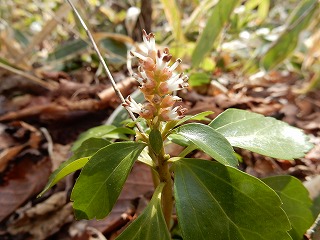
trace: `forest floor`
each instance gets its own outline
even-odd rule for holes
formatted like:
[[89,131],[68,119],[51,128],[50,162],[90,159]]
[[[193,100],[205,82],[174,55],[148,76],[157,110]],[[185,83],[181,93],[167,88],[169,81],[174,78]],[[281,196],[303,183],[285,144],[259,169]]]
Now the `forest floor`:
[[[103,239],[102,234],[110,239],[114,239],[124,226],[138,215],[149,200],[153,190],[152,179],[148,168],[141,164],[136,164],[114,209],[108,217],[101,221],[75,221],[69,199],[71,190],[78,173],[71,174],[40,198],[36,197],[46,184],[50,173],[71,155],[70,148],[80,133],[92,127],[103,124],[120,103],[107,81],[95,82],[93,73],[84,68],[73,73],[59,72],[48,72],[43,75],[58,84],[54,90],[48,90],[21,77],[7,72],[1,73],[0,100],[0,180],[0,222],[0,239],[70,239],[74,240],[87,239],[92,235],[96,239]],[[320,195],[320,180],[318,176],[320,172],[320,91],[313,91],[303,95],[298,93],[304,82],[294,73],[275,72],[253,79],[239,79],[233,74],[220,74],[223,84],[211,84],[186,90],[179,95],[183,98],[183,105],[189,109],[187,114],[194,114],[209,110],[215,113],[209,117],[213,118],[229,107],[248,110],[278,119],[300,128],[308,135],[315,146],[304,158],[293,161],[274,159],[247,151],[236,149],[243,159],[240,169],[259,178],[274,175],[288,174],[299,178],[309,188],[311,198],[317,199]],[[138,87],[131,78],[124,77],[126,73],[118,73],[118,77],[124,79],[117,82],[125,97]],[[179,149],[168,149],[173,156]],[[207,158],[199,152],[194,152],[195,156]],[[319,203],[315,210],[319,210]]]

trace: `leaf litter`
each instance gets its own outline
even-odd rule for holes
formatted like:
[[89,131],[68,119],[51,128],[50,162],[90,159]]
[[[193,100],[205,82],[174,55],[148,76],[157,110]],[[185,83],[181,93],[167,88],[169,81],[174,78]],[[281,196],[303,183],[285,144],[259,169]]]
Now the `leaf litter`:
[[[59,71],[37,70],[39,75],[53,83],[56,88],[49,90],[12,73],[6,71],[1,73],[0,102],[0,238],[9,239],[89,239],[94,235],[98,239],[114,239],[130,221],[136,218],[152,195],[153,187],[150,169],[141,163],[135,165],[114,208],[108,217],[100,221],[75,221],[71,205],[67,200],[78,173],[72,174],[39,199],[35,197],[44,187],[50,174],[59,164],[70,156],[70,147],[80,133],[87,129],[101,124],[120,103],[104,76],[97,77],[90,67],[83,67],[71,73],[67,71]],[[310,137],[315,146],[304,158],[293,161],[274,159],[236,148],[242,159],[240,166],[241,170],[258,177],[264,177],[282,174],[289,174],[303,180],[313,199],[320,198],[320,180],[317,176],[320,172],[320,90],[311,91],[303,95],[298,93],[304,86],[301,75],[291,72],[278,70],[246,77],[238,73],[236,68],[231,71],[217,67],[210,77],[213,79],[210,83],[182,92],[183,106],[189,109],[191,115],[209,110],[215,112],[208,117],[213,118],[228,108],[239,108],[274,117],[304,130]],[[114,70],[122,93],[126,96],[138,87],[125,71],[114,64]],[[232,53],[222,52],[220,58],[231,65],[234,59]],[[210,160],[208,155],[195,151],[192,155]],[[41,128],[46,128],[51,140],[46,137]],[[169,149],[172,155],[177,154],[177,148]],[[312,61],[311,57],[309,52],[308,59]]]

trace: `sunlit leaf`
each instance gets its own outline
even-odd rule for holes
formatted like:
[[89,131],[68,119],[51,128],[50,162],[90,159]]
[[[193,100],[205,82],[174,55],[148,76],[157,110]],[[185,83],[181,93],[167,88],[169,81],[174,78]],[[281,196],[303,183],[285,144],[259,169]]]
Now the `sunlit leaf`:
[[227,239],[232,240],[236,239],[241,240],[268,240],[273,239],[290,240],[291,238],[287,232],[290,228],[290,224],[285,213],[281,208],[281,201],[277,194],[268,186],[258,179],[240,171],[236,168],[225,166],[219,163],[198,159],[182,159],[174,162],[175,174],[174,190],[178,219],[184,240],[188,240],[201,239],[206,240],[210,239],[221,240]]
[[313,146],[312,144],[308,142],[307,137],[302,130],[291,126],[284,122],[275,119],[271,117],[264,117],[263,115],[243,110],[235,109],[228,109],[212,121],[209,125],[224,136],[231,144],[233,146],[246,149],[255,152],[271,157],[290,160],[304,156]]
[[196,123],[192,123],[190,124],[182,125],[176,129],[176,133],[188,139],[200,149],[212,157],[216,160],[226,165],[236,166],[239,163],[234,155],[234,152],[232,147],[228,141],[219,133],[213,129],[208,126],[202,124]]
[[299,180],[291,176],[275,176],[271,177],[262,179],[262,181],[275,190],[281,199],[282,203],[281,207],[286,213],[290,221],[292,228],[289,232],[293,240],[301,240],[307,229],[311,226],[314,221],[313,216],[311,211],[311,207],[312,203],[307,190]]
[[145,146],[143,143],[131,142],[120,142],[111,144],[103,148],[91,157],[90,161],[85,165],[80,174],[73,189],[71,196],[71,200],[74,201],[73,206],[77,219],[101,219],[105,217],[110,213],[123,187],[125,181],[135,161]]
[[161,204],[161,192],[163,188],[164,183],[159,184],[159,185],[154,193],[152,198],[148,205],[141,215],[132,223],[130,224],[120,236],[115,239],[118,240],[140,240],[144,239],[161,240],[171,240],[170,235],[168,230],[166,224],[162,211]]

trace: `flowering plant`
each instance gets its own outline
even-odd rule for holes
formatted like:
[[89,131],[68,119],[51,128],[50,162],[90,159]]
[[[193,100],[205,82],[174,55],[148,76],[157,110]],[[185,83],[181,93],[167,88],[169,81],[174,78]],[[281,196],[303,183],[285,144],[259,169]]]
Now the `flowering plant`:
[[[232,147],[247,149],[271,157],[291,160],[303,156],[312,146],[302,131],[275,119],[258,114],[236,109],[228,109],[207,125],[199,123],[185,123],[189,121],[203,119],[209,112],[203,113],[193,116],[184,116],[186,109],[175,104],[182,99],[172,93],[188,86],[188,77],[181,73],[175,73],[182,60],[178,59],[170,66],[171,57],[168,47],[161,51],[156,49],[154,34],[143,32],[144,47],[141,52],[130,52],[139,59],[138,72],[132,75],[139,83],[146,102],[142,104],[136,102],[129,96],[123,104],[126,109],[139,115],[138,123],[144,121],[145,129],[138,125],[134,141],[110,141],[111,137],[125,138],[122,133],[132,133],[128,128],[126,132],[113,126],[100,126],[82,134],[73,147],[74,155],[60,166],[51,176],[43,193],[71,172],[82,169],[71,194],[76,217],[80,219],[102,219],[110,213],[133,165],[137,159],[148,165],[152,169],[155,191],[149,204],[139,217],[135,220],[119,235],[117,239],[172,239],[170,231],[178,226],[180,236],[184,239],[293,239],[300,238],[312,222],[312,216],[309,208],[310,204],[306,191],[299,181],[289,176],[275,177],[260,180],[237,169],[238,160]],[[177,156],[171,156],[166,153],[164,143],[170,143],[169,138],[179,140],[183,139],[184,150]],[[212,161],[186,157],[196,148],[212,157]],[[299,212],[304,221],[296,222],[292,209]],[[295,194],[290,190],[300,191],[299,201],[295,201]],[[173,221],[172,214],[177,214],[177,222]]]

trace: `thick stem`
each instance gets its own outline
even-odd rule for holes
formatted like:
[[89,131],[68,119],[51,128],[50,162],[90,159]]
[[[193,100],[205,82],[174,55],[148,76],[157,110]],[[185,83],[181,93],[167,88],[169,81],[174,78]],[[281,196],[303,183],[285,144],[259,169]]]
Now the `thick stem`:
[[170,173],[168,160],[165,156],[164,148],[162,145],[162,148],[159,154],[157,155],[153,152],[151,147],[149,145],[149,154],[152,159],[157,166],[156,171],[158,172],[152,172],[153,177],[153,181],[156,189],[158,184],[162,182],[166,184],[165,185],[162,192],[162,208],[164,216],[168,229],[170,229],[170,223],[171,219],[174,200],[173,195],[173,184]]
[[169,169],[169,165],[167,159],[164,158],[164,154],[161,154],[158,159],[158,163],[159,163],[158,167],[158,171],[160,179],[160,182],[162,182],[166,183],[163,189],[162,196],[162,207],[164,216],[168,229],[170,229],[170,223],[171,219],[174,200],[173,195],[173,185],[170,172]]

